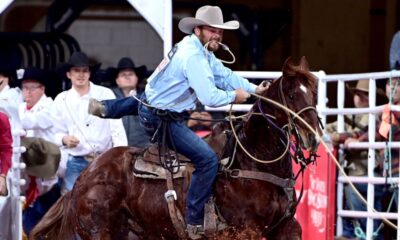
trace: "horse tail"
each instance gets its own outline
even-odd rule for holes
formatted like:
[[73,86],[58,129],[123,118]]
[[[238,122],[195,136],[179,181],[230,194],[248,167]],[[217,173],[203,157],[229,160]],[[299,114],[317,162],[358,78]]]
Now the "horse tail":
[[73,231],[72,225],[67,225],[71,223],[73,215],[71,213],[74,208],[69,208],[72,192],[68,192],[59,199],[49,210],[43,217],[39,223],[34,227],[30,233],[29,238],[30,240],[51,239],[73,239],[74,232]]

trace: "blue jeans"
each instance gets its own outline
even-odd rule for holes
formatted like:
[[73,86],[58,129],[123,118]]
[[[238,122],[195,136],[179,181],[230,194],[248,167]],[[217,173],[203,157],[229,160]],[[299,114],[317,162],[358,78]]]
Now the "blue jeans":
[[[187,206],[185,216],[187,223],[193,225],[203,225],[204,215],[204,206],[207,201],[212,195],[212,190],[218,169],[218,160],[217,156],[213,150],[204,140],[199,137],[190,129],[186,125],[184,121],[171,121],[170,126],[173,141],[177,151],[191,160],[196,169],[193,173],[187,197],[186,204]],[[140,122],[150,134],[155,132],[160,122],[160,118],[149,108],[139,103],[139,112]],[[159,137],[161,137],[162,132],[158,132]],[[171,142],[168,142],[170,149],[171,147]]]
[[69,155],[68,158],[66,170],[64,178],[64,186],[67,191],[71,191],[76,181],[80,174],[89,164],[89,163],[84,157],[78,156],[77,157]]
[[109,118],[118,119],[128,115],[138,115],[138,101],[132,97],[126,97],[124,98],[113,99],[107,100],[103,100],[102,102],[106,109],[104,118]]
[[[346,208],[349,210],[364,211],[368,210],[365,205],[351,187],[350,185],[346,185],[345,188]],[[356,236],[354,231],[355,227],[352,221],[358,221],[361,228],[365,234],[366,228],[366,218],[353,219],[345,218],[343,220],[343,236],[349,238],[355,238]],[[382,205],[381,201],[384,194],[383,189],[383,185],[375,185],[374,208],[381,213],[382,209]],[[367,196],[367,184],[358,183],[354,183],[355,186],[364,198]],[[383,232],[383,228],[381,228],[374,240],[380,240],[384,239]],[[374,232],[376,231],[382,222],[381,220],[377,219],[374,222]]]

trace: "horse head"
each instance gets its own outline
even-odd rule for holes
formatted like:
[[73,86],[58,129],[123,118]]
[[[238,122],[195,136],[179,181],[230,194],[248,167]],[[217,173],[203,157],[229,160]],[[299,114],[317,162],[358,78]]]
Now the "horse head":
[[[285,62],[282,69],[282,76],[274,81],[271,85],[269,90],[265,93],[265,97],[276,101],[296,114],[276,106],[273,106],[273,111],[272,115],[276,116],[276,121],[280,127],[288,127],[291,133],[295,136],[296,140],[300,147],[313,153],[317,151],[319,143],[317,136],[309,129],[308,125],[319,134],[323,133],[321,132],[318,115],[315,108],[317,101],[317,77],[310,72],[308,63],[305,57],[302,57],[299,65],[294,65],[290,57]],[[266,111],[271,108],[271,104],[263,104],[262,108]],[[300,116],[304,121],[304,122],[299,119]]]

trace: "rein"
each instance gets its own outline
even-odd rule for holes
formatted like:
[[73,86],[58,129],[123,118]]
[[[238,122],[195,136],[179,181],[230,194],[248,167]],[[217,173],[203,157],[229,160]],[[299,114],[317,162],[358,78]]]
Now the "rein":
[[[290,140],[289,133],[293,131],[297,139],[296,150],[296,156],[292,156],[297,162],[299,161],[295,159],[300,159],[304,162],[308,164],[315,161],[316,154],[311,154],[309,158],[305,158],[304,155],[298,145],[298,143],[301,139],[300,135],[297,129],[297,126],[294,122],[295,119],[300,119],[307,127],[312,129],[299,115],[307,111],[312,110],[316,112],[316,108],[313,106],[307,106],[300,110],[296,113],[289,109],[285,100],[282,86],[283,78],[281,78],[279,85],[279,97],[282,103],[282,104],[275,101],[267,98],[263,96],[255,94],[250,94],[258,98],[258,103],[257,103],[261,116],[263,116],[271,126],[278,130],[278,131],[281,136],[280,138],[283,143],[282,136],[286,132],[286,145],[285,149],[281,155],[274,159],[270,160],[265,160],[259,159],[249,153],[247,149],[243,145],[240,141],[236,133],[232,120],[234,118],[232,115],[232,109],[233,105],[231,104],[229,115],[229,120],[232,132],[238,144],[248,157],[257,162],[267,164],[276,162],[282,159],[288,152],[290,144]],[[262,109],[261,104],[261,100],[271,103],[276,106],[284,110],[288,117],[288,123],[281,128],[278,127],[275,122],[271,120],[276,118],[265,113]],[[288,128],[288,131],[283,131],[284,128]]]

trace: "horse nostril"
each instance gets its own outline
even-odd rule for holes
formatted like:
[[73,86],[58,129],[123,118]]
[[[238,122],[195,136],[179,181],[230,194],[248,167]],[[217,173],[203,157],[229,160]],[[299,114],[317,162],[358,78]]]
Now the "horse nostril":
[[316,147],[317,143],[315,136],[313,133],[308,133],[308,141],[311,147],[314,148]]

